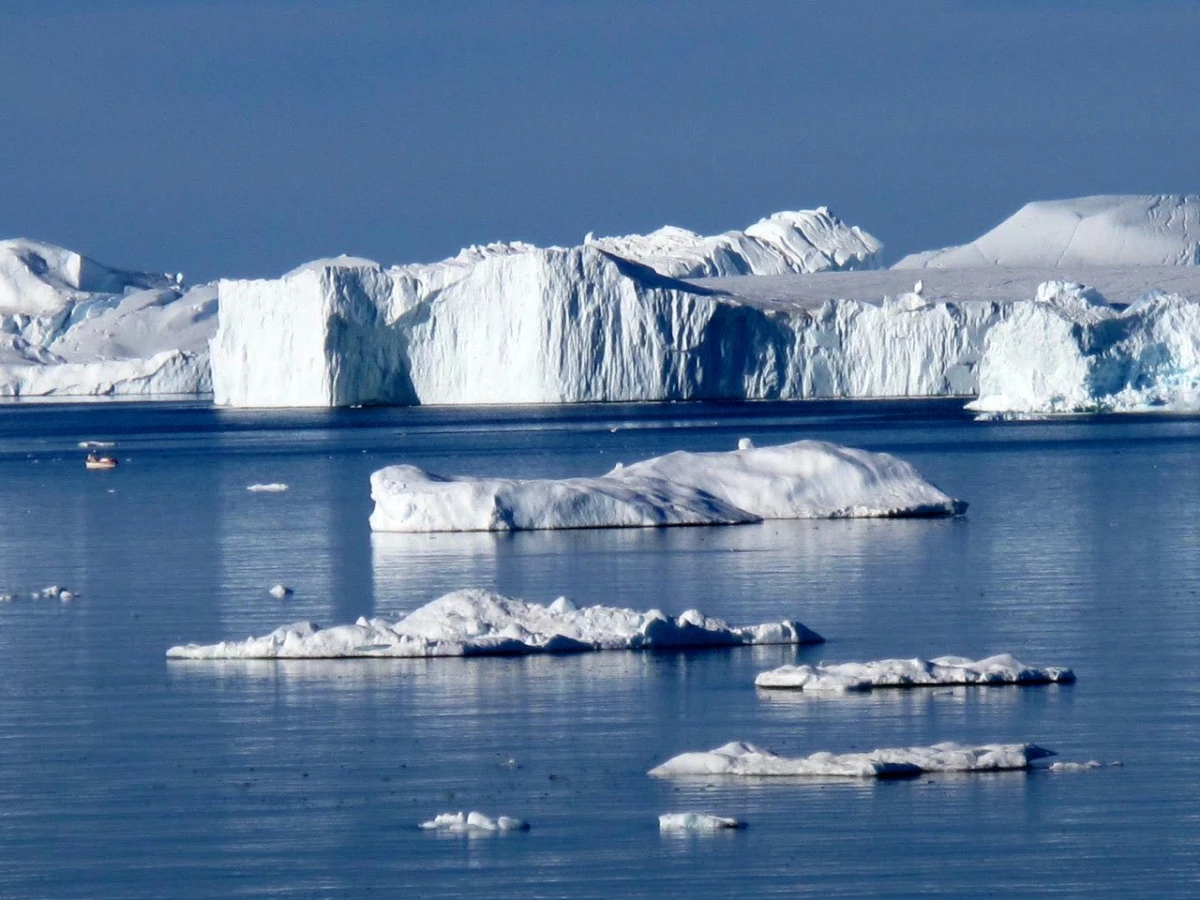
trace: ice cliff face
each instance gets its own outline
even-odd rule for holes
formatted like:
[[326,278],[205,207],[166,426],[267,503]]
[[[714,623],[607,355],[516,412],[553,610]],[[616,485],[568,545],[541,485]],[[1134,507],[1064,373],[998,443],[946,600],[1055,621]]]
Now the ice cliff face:
[[[359,404],[552,403],[559,402],[873,396],[921,396],[971,393],[982,336],[1004,311],[995,303],[930,304],[914,293],[881,305],[834,300],[812,311],[790,303],[745,299],[680,281],[604,248],[624,242],[655,250],[642,258],[661,261],[659,237],[594,240],[572,249],[503,245],[471,248],[445,263],[387,269],[364,260],[321,260],[272,281],[222,281],[220,325],[212,344],[213,390],[217,403],[236,406],[334,406]],[[734,256],[704,255],[705,265],[726,265]],[[759,225],[784,228],[779,215]],[[784,265],[779,253],[760,265]],[[680,266],[690,274],[698,265],[685,260]]]
[[1143,410],[1157,407],[1192,408],[1200,407],[1200,303],[1177,295],[1152,292],[1124,309],[1107,305],[1101,296],[1079,284],[1051,281],[1042,286],[1035,301],[1015,305],[1011,315],[988,334],[980,370],[979,398],[967,407],[985,413],[1045,413]]
[[185,292],[178,277],[114,270],[63,248],[26,240],[0,241],[0,396],[196,394],[211,390],[206,344],[216,326],[216,288],[200,287]]
[[1030,203],[988,233],[965,245],[906,256],[893,268],[966,268],[984,266],[1020,267],[1200,265],[1200,196],[1164,195],[1128,196],[1116,195]]

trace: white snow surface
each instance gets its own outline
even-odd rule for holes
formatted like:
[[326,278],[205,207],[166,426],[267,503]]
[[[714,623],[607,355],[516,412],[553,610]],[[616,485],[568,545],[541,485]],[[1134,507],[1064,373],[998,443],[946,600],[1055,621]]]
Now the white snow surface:
[[1159,408],[1190,410],[1200,408],[1200,302],[1196,298],[1153,291],[1126,307],[1109,305],[1099,293],[1076,283],[1050,282],[1042,286],[1034,302],[1016,305],[1007,319],[989,331],[979,369],[979,396],[967,408],[986,414],[1028,414],[1115,411],[1140,411]]
[[944,656],[929,660],[919,659],[891,659],[862,663],[806,665],[785,665],[758,675],[755,681],[757,687],[799,689],[809,692],[835,692],[868,691],[874,688],[928,687],[954,685],[1024,685],[1075,682],[1074,673],[1069,668],[1053,667],[1036,668],[1021,662],[1009,654],[1000,654],[976,661],[956,656]]
[[256,493],[281,493],[289,490],[289,484],[278,482],[270,483],[256,483],[247,486],[246,491]]
[[426,830],[433,830],[454,833],[492,833],[530,830],[528,823],[519,819],[503,815],[493,818],[475,810],[468,813],[462,812],[438,814],[434,819],[421,823],[419,827]]
[[1200,265],[1200,196],[1167,195],[1111,195],[1029,203],[992,230],[965,245],[914,254],[899,261],[894,268],[954,268],[988,266],[1015,267],[1081,265],[1104,266],[1133,266]]
[[0,241],[0,396],[197,394],[211,390],[207,345],[216,326],[217,299],[215,286],[199,286],[186,291],[178,277],[114,270],[61,247],[21,239]]
[[800,758],[787,758],[749,743],[733,742],[711,751],[681,754],[650,770],[649,774],[658,777],[727,775],[732,776],[765,777],[827,776],[836,777],[906,777],[928,772],[971,772],[1027,769],[1032,761],[1054,755],[1052,751],[1030,744],[998,744],[967,746],[949,742],[923,747],[880,749],[865,753],[836,754],[821,752]]
[[674,618],[654,609],[643,613],[631,609],[597,606],[578,608],[565,597],[546,605],[526,602],[481,590],[465,590],[448,594],[421,607],[398,622],[361,618],[354,624],[323,629],[304,622],[278,628],[267,636],[211,645],[191,644],[169,648],[167,657],[185,659],[245,659],[474,656],[745,645],[819,643],[824,639],[796,621],[736,627],[691,609]]
[[369,520],[374,531],[430,532],[439,531],[499,531],[601,527],[633,527],[753,523],[766,519],[929,516],[956,515],[967,507],[924,480],[911,465],[895,457],[818,441],[800,441],[775,447],[751,447],[725,452],[676,452],[618,468],[598,477],[529,480],[438,476],[409,465],[390,466],[371,474],[371,485],[375,508]]
[[714,832],[745,827],[745,823],[735,818],[719,816],[705,813],[689,812],[685,813],[668,813],[659,816],[659,823],[660,831],[667,832]]

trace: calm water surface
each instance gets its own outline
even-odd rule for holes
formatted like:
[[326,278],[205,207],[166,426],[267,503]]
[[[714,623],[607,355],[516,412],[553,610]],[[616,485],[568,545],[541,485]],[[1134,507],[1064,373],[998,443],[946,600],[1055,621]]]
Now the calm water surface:
[[[0,606],[0,898],[486,896],[539,897],[1182,897],[1200,894],[1200,665],[1199,420],[1139,417],[1010,424],[972,422],[953,401],[254,413],[168,405],[0,405],[0,591],[64,584],[82,594],[74,603],[22,600]],[[971,508],[961,521],[805,522],[726,528],[416,536],[369,534],[369,472],[400,460],[447,473],[559,476],[592,473],[672,449],[731,449],[743,434],[762,444],[812,437],[901,454]],[[297,619],[335,625],[363,615],[400,615],[452,589],[478,585],[543,603],[557,596],[677,613],[691,606],[742,624],[794,616],[828,637],[826,646],[487,660],[167,663],[168,645],[256,635]],[[792,754],[954,741],[1036,741],[1073,760],[1121,760],[1124,766],[1083,773],[943,776],[900,782],[659,782],[643,773],[669,755],[744,739]],[[904,692],[828,698],[755,691],[754,674],[784,662],[1004,652],[1078,670],[1075,687]],[[516,815],[533,822],[530,833],[469,839],[421,833],[416,822],[458,808]],[[700,809],[748,819],[747,830],[705,837],[660,836],[658,813]],[[78,441],[119,440],[117,472],[85,472]],[[247,484],[287,481],[286,494],[249,494]],[[287,601],[266,594],[277,581],[296,589]]]

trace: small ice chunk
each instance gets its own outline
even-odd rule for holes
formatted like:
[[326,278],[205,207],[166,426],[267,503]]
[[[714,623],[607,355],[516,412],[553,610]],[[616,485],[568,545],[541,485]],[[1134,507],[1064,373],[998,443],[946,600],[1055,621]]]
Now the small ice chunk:
[[421,829],[463,834],[526,831],[530,828],[528,823],[519,819],[503,815],[493,818],[477,811],[468,812],[444,813],[438,815],[433,819],[419,824]]
[[1118,767],[1122,766],[1122,762],[1116,761],[1105,763],[1095,760],[1090,760],[1085,762],[1071,761],[1058,761],[1048,766],[1047,770],[1054,773],[1072,773],[1088,771],[1108,767]]
[[277,483],[257,483],[247,486],[246,490],[250,492],[278,493],[289,491],[289,485],[285,483]]
[[690,812],[686,813],[667,813],[659,816],[659,829],[664,832],[673,831],[712,832],[728,829],[737,829],[745,827],[745,823],[735,818],[724,817],[703,813]]
[[923,747],[880,749],[864,753],[837,754],[821,752],[800,758],[788,758],[748,743],[734,742],[710,751],[681,754],[650,770],[648,774],[658,777],[727,775],[749,777],[826,777],[893,778],[910,777],[929,772],[1007,771],[1028,769],[1032,761],[1055,755],[1053,751],[1031,744],[999,744],[967,746],[949,742]]
[[1059,667],[1036,668],[1019,661],[1010,654],[1001,654],[976,661],[954,656],[939,657],[932,660],[914,659],[891,659],[862,663],[806,665],[787,665],[759,674],[754,683],[761,688],[799,689],[808,692],[835,692],[868,691],[874,688],[895,688],[967,685],[1028,685],[1075,682],[1075,675],[1071,669]]
[[79,442],[77,446],[82,449],[107,449],[119,446],[115,441],[93,440],[84,440]]
[[748,437],[741,437],[738,441],[738,450],[750,450],[754,448],[754,444],[752,439]]
[[167,657],[213,659],[252,658],[430,657],[580,652],[585,651],[737,646],[759,644],[807,644],[823,642],[823,638],[802,624],[792,620],[738,627],[691,609],[675,618],[653,609],[645,612],[615,607],[594,606],[578,608],[564,597],[547,606],[476,589],[455,592],[428,603],[395,623],[377,617],[322,630],[314,626],[286,626],[264,637],[207,645],[189,644],[170,648]]
[[277,583],[270,588],[268,592],[271,596],[278,599],[282,599],[290,596],[295,592],[291,588],[279,583]]

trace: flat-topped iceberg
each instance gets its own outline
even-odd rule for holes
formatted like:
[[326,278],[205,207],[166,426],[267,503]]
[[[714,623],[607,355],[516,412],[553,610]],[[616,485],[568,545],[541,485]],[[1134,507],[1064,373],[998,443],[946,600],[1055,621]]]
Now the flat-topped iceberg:
[[825,776],[829,777],[890,778],[915,776],[927,772],[971,772],[1016,770],[1027,769],[1032,761],[1055,755],[1053,751],[1031,744],[996,744],[968,746],[947,742],[930,746],[876,750],[866,753],[837,754],[822,752],[799,758],[784,757],[749,743],[733,742],[711,751],[681,754],[650,770],[648,774],[658,777],[693,776],[800,777]]
[[659,816],[659,823],[660,831],[667,832],[699,832],[706,833],[724,830],[739,829],[745,827],[745,823],[739,819],[703,813],[687,812],[689,813],[667,813]]
[[437,476],[408,465],[391,466],[371,474],[371,485],[375,508],[369,520],[374,531],[428,532],[439,531],[477,531],[730,524],[752,523],[767,519],[928,516],[960,515],[967,506],[925,481],[910,464],[893,456],[816,441],[800,441],[781,446],[698,453],[679,451],[626,466],[597,477],[528,480]]
[[965,245],[914,254],[899,261],[894,268],[967,268],[985,266],[1022,267],[1200,265],[1200,196],[1168,195],[1108,195],[1029,203],[992,230]]
[[1058,667],[1033,667],[1019,661],[1009,654],[1002,654],[975,661],[958,656],[944,656],[929,660],[919,659],[891,659],[861,663],[806,665],[785,665],[758,675],[754,683],[761,688],[799,689],[809,692],[833,692],[868,691],[874,688],[897,688],[963,685],[995,686],[1000,685],[1033,685],[1075,682],[1075,675],[1071,669]]
[[183,288],[181,277],[115,270],[63,248],[28,240],[0,240],[0,396],[197,394],[211,390],[207,345],[216,327],[217,306],[216,287]]
[[819,644],[824,638],[795,621],[736,627],[691,609],[674,618],[654,609],[647,612],[605,606],[577,607],[565,597],[544,606],[481,590],[465,590],[448,594],[421,607],[398,622],[361,618],[354,624],[321,629],[310,622],[282,627],[263,637],[208,645],[191,644],[169,648],[167,657],[179,659],[280,659],[385,657],[442,657],[735,646],[754,644]]
[[979,397],[967,407],[982,413],[1048,413],[1137,411],[1160,408],[1194,409],[1200,405],[1200,301],[1154,291],[1124,309],[1108,305],[1098,293],[1076,283],[1052,282],[1042,285],[1034,302],[1015,305],[1009,317],[989,331],[979,369]]
[[423,822],[419,825],[420,829],[463,834],[526,831],[530,828],[528,823],[517,818],[501,815],[494,818],[475,810],[468,813],[462,812],[438,814],[434,819]]

